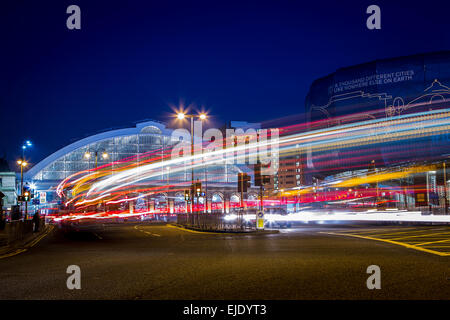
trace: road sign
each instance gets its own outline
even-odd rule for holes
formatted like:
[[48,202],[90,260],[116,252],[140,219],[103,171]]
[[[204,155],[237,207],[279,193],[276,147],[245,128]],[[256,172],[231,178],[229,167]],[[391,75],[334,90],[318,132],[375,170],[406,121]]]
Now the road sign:
[[46,193],[45,191],[41,191],[40,193],[39,191],[39,201],[42,205],[42,203],[46,203]]
[[263,230],[264,228],[264,213],[260,211],[260,212],[257,213],[256,220],[256,228],[260,230]]

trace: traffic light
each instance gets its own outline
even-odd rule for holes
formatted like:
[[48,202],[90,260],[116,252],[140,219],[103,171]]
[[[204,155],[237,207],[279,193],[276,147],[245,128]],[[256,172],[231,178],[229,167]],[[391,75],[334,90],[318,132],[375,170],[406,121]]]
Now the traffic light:
[[28,191],[24,192],[24,196],[22,197],[24,197],[24,201],[29,201],[30,199],[30,193],[31,192]]
[[184,190],[184,195],[185,201],[190,201],[190,194],[189,190]]
[[261,175],[261,168],[262,166],[260,162],[258,160],[257,164],[255,164],[254,168],[255,186],[262,186],[265,184],[270,183],[270,176],[266,175]]
[[195,193],[197,197],[200,197],[202,194],[202,187],[201,182],[196,182],[195,185]]
[[252,187],[251,186],[251,177],[247,174],[245,174],[244,179],[244,191],[246,192],[248,188]]
[[243,192],[243,177],[244,173],[238,173],[238,192]]
[[255,163],[254,170],[254,182],[255,186],[262,186],[261,166],[261,165],[262,164],[258,161],[256,165]]
[[239,173],[238,176],[238,192],[247,192],[247,190],[251,185],[251,178],[248,174],[244,173]]
[[203,193],[202,192],[202,187],[201,182],[196,182],[191,185],[191,194],[194,196],[200,197]]

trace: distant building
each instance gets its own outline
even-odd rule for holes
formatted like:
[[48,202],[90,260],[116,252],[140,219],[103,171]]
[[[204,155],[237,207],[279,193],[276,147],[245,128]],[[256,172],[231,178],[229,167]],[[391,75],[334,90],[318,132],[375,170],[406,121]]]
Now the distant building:
[[3,200],[3,205],[2,203],[3,209],[10,210],[12,205],[16,205],[17,201],[16,184],[16,176],[15,172],[12,172],[9,167],[7,162],[5,158],[0,158],[0,192],[4,195]]

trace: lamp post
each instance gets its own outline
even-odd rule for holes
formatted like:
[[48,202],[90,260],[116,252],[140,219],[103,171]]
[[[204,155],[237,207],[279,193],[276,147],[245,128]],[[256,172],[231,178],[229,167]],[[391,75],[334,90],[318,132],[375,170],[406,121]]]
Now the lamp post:
[[27,140],[23,143],[22,148],[22,159],[24,159],[24,153],[26,149],[32,146],[32,144],[30,140]]
[[[182,120],[186,118],[190,118],[190,124],[191,146],[191,155],[193,158],[194,154],[194,118],[198,117],[201,121],[206,120],[207,116],[203,113],[198,115],[190,115],[186,114],[183,112],[179,112],[177,115],[177,119]],[[194,184],[194,172],[193,163],[193,159],[192,157],[191,164],[191,186],[195,185]],[[191,214],[193,211],[193,207],[194,209],[193,202],[195,193],[195,189],[191,195]]]
[[[27,166],[28,164],[25,160],[21,159],[20,158],[17,162],[17,163],[20,167],[21,178],[20,193],[20,194],[23,200],[24,193],[23,184],[23,168]],[[25,218],[26,220],[26,217]]]
[[170,213],[170,209],[169,192],[169,179],[170,167],[166,167],[165,170],[166,168],[167,178],[167,199],[166,197],[167,201],[167,212],[168,214]]
[[207,197],[208,189],[208,184],[207,169],[207,165],[205,165],[205,213],[208,213],[208,195]]
[[447,184],[446,167],[446,163],[444,159],[443,164],[443,169],[444,187],[444,207],[445,205],[444,214],[447,215],[448,215],[448,203],[447,188]]
[[[94,150],[95,160],[95,170],[97,169],[98,163],[98,155],[100,151],[101,150],[96,150],[95,152]],[[101,155],[104,160],[105,160],[109,158],[109,154],[105,151],[103,151]],[[85,159],[89,160],[91,156],[91,154],[89,151],[85,153],[84,156]],[[104,205],[104,203],[102,199],[102,201],[103,207]],[[103,208],[106,212],[105,207]]]

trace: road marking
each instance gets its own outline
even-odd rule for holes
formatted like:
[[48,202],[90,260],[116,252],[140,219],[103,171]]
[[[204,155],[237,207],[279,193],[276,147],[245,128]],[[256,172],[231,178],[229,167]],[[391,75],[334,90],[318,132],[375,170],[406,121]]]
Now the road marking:
[[174,228],[188,232],[200,234],[219,234],[223,235],[223,233],[211,232],[198,231],[194,230],[187,229],[177,226],[169,224],[165,226],[167,227]]
[[[376,232],[371,231],[369,232],[359,232],[357,233],[353,232],[353,234],[368,234],[373,233],[374,235],[381,236],[402,234],[406,233],[423,232],[434,231],[435,229],[427,229],[423,230],[409,229],[408,231],[400,232],[396,232],[382,233],[380,234]],[[379,231],[387,231],[389,230],[382,229]],[[436,232],[438,230],[443,230],[441,229],[436,229]],[[373,230],[375,230],[374,228]]]
[[23,252],[27,251],[27,249],[19,249],[11,253],[0,256],[0,260],[1,259],[9,257],[14,256]]
[[450,241],[450,239],[444,239],[446,240],[433,241],[429,242],[415,244],[418,246],[421,246],[431,244],[445,242]]
[[148,234],[148,235],[160,237],[161,235],[154,233],[150,233],[152,232],[145,231],[139,228],[138,227],[138,226],[133,227],[137,230],[139,230],[141,232]]
[[97,238],[101,240],[102,239],[103,239],[101,236],[96,233],[93,234],[97,237]]
[[408,248],[433,254],[441,256],[450,256],[450,252],[441,252],[412,245],[405,243],[400,242],[387,239],[383,239],[366,236],[357,235],[353,234],[345,233],[323,232],[318,232],[320,233],[333,235],[346,236],[360,238],[370,240],[379,241],[388,243],[402,246]]
[[425,237],[429,236],[431,237],[439,235],[448,234],[450,234],[450,232],[445,232],[441,233],[434,233],[430,234],[414,235],[403,237],[389,239],[391,240],[395,240],[408,239],[412,238]]
[[450,246],[446,245],[427,245],[427,247],[436,248],[450,248]]
[[[396,230],[401,230],[407,233],[418,229],[412,227],[410,228],[376,228],[366,229],[359,231],[354,231],[350,233],[360,234],[375,233],[382,231],[388,232],[390,232],[386,234],[391,234],[392,232],[397,233]],[[401,233],[403,233],[402,231]],[[405,231],[406,230],[408,231]]]
[[46,232],[45,232],[41,235],[39,236],[35,239],[29,244],[29,247],[33,247],[35,245],[48,234],[49,234],[52,229],[53,231],[53,226],[49,226]]

